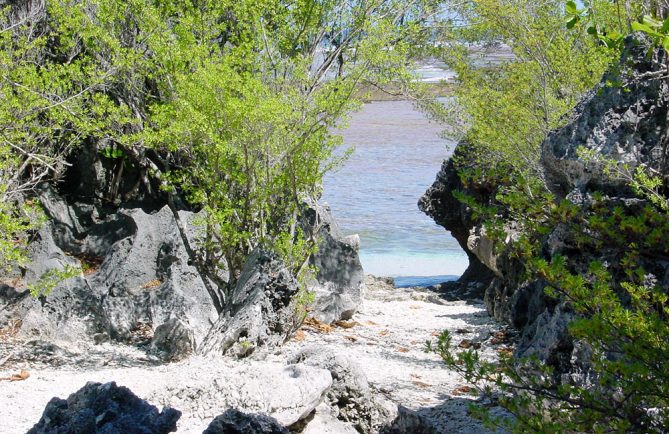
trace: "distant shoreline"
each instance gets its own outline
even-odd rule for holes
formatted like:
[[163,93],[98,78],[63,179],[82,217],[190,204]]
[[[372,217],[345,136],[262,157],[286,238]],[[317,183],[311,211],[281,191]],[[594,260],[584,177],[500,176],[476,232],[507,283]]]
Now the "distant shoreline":
[[[372,86],[361,89],[358,94],[365,103],[373,102],[410,100],[405,94],[401,94],[396,90],[392,86],[386,89],[380,89]],[[429,93],[433,96],[438,97],[446,97],[452,95],[453,90],[455,83],[443,81],[444,82],[435,82],[425,83]]]

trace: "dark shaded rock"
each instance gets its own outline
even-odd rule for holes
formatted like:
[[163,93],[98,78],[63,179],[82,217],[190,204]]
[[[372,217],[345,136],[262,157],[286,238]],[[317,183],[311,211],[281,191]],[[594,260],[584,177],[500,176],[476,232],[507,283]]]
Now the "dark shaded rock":
[[118,387],[114,382],[103,384],[90,382],[66,399],[54,398],[48,403],[40,420],[28,433],[33,434],[82,434],[95,433],[162,434],[176,431],[176,423],[181,415],[180,411],[170,408],[166,408],[161,412],[155,407],[134,395],[130,390],[124,387]]
[[52,234],[57,245],[62,249],[73,255],[82,255],[92,259],[96,258],[101,259],[109,252],[113,244],[120,240],[133,235],[137,230],[135,223],[130,217],[110,207],[106,209],[102,206],[81,202],[70,204],[51,187],[47,184],[43,184],[39,191],[39,198],[53,225]]
[[238,281],[225,308],[201,345],[199,352],[204,353],[215,352],[243,357],[249,355],[259,348],[270,349],[282,344],[298,325],[296,295],[299,289],[296,279],[279,259],[276,255],[256,249],[248,258]]
[[309,289],[314,292],[315,298],[311,314],[322,322],[329,323],[339,320],[345,320],[350,319],[357,309],[361,301],[361,290],[364,277],[364,272],[358,255],[359,251],[359,237],[355,235],[346,237],[342,236],[329,208],[325,205],[315,203],[306,208],[304,229],[318,240],[318,251],[310,259],[310,263],[318,269],[316,281],[309,285]]
[[463,203],[454,196],[452,192],[461,192],[470,196],[483,203],[489,203],[494,195],[494,187],[489,185],[466,186],[462,183],[456,166],[455,159],[460,158],[466,162],[467,154],[472,151],[466,142],[462,142],[457,145],[453,157],[444,161],[435,181],[418,202],[419,209],[432,218],[438,224],[448,230],[468,256],[469,266],[458,281],[446,284],[449,294],[453,295],[462,292],[462,296],[468,298],[483,298],[484,290],[490,283],[495,275],[479,258],[469,246],[470,233],[475,230],[477,224],[473,219],[471,212]]
[[280,425],[277,420],[269,416],[262,414],[247,414],[235,409],[230,409],[214,419],[202,434],[289,434],[288,429]]

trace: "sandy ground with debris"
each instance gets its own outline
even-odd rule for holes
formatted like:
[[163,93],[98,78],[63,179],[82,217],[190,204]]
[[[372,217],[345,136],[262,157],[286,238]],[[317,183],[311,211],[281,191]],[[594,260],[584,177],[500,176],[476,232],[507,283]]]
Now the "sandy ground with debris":
[[[480,350],[485,357],[494,358],[498,352],[507,350],[508,343],[500,331],[502,327],[489,318],[482,303],[477,301],[446,301],[438,294],[423,288],[397,289],[380,281],[368,279],[363,303],[353,319],[331,327],[309,321],[282,349],[266,357],[267,361],[283,364],[304,347],[314,345],[329,347],[360,363],[374,389],[396,403],[417,411],[431,421],[439,433],[486,433],[485,427],[468,415],[468,407],[475,398],[475,391],[468,387],[459,375],[446,369],[438,356],[424,352],[426,340],[434,340],[443,329],[451,331],[455,344],[481,346]],[[0,433],[24,433],[38,421],[46,404],[54,396],[65,398],[89,381],[105,382],[112,381],[129,388],[137,395],[160,407],[166,393],[168,384],[187,384],[195,379],[220,378],[243,374],[243,366],[254,361],[237,361],[229,359],[193,357],[180,363],[160,364],[135,347],[107,344],[83,349],[73,345],[41,350],[35,357],[16,360],[12,356],[20,347],[25,355],[25,344],[10,341],[0,344],[0,377],[8,377],[24,370],[31,375],[24,380],[0,382]],[[215,403],[209,402],[206,411],[196,405],[185,411],[178,425],[180,433],[201,433],[215,415]]]

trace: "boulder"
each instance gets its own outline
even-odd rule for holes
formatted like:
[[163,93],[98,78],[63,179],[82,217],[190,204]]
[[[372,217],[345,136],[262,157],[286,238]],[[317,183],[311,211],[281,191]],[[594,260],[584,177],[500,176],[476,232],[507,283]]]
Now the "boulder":
[[350,424],[337,419],[335,410],[327,404],[321,403],[316,409],[311,419],[300,433],[303,434],[358,434],[358,431]]
[[162,360],[171,361],[177,361],[185,358],[192,354],[196,345],[193,330],[189,328],[176,318],[172,319],[162,324],[156,328],[151,343],[151,348],[153,352],[159,355]]
[[211,418],[221,414],[222,410],[233,408],[246,413],[261,413],[275,419],[280,425],[289,427],[308,417],[322,401],[326,392],[333,385],[329,371],[304,364],[286,365],[278,363],[251,361],[230,364],[230,368],[213,378],[206,375],[178,379],[172,384],[162,388],[150,396],[151,401],[160,403],[166,406],[177,407],[186,413],[194,414],[201,419]]
[[338,353],[333,350],[312,346],[304,349],[293,357],[291,363],[302,363],[327,369],[332,377],[332,386],[328,389],[326,394],[327,402],[333,413],[329,415],[323,412],[317,414],[316,425],[323,420],[333,417],[352,426],[358,433],[375,433],[379,432],[398,433],[424,433],[431,432],[426,422],[416,414],[406,409],[401,409],[395,404],[374,393],[362,369],[357,363]]
[[199,351],[204,354],[213,352],[241,357],[247,356],[259,349],[269,350],[281,344],[289,337],[299,324],[298,311],[296,296],[299,290],[298,282],[276,255],[257,249],[247,259],[239,279],[229,298],[224,310],[210,330]]
[[83,434],[106,433],[121,433],[162,434],[176,431],[176,424],[181,415],[180,411],[170,408],[166,408],[160,411],[152,405],[136,396],[128,389],[124,387],[118,387],[114,382],[103,384],[90,382],[78,391],[69,396],[66,400],[58,398],[54,398],[48,403],[40,420],[28,433],[35,434],[79,433]]
[[[625,179],[608,176],[603,165],[594,164],[577,150],[582,147],[587,151],[626,165],[632,170],[640,164],[666,173],[669,120],[669,83],[665,80],[667,52],[660,48],[649,50],[651,42],[638,34],[628,38],[618,66],[605,75],[598,86],[587,94],[572,112],[565,126],[551,133],[541,145],[541,163],[546,184],[559,200],[565,199],[587,211],[592,205],[595,192],[601,195],[597,206],[619,207],[634,216],[644,204]],[[521,329],[521,337],[516,350],[516,356],[535,356],[554,367],[557,376],[568,377],[571,371],[588,372],[580,354],[586,354],[569,335],[567,326],[574,316],[567,303],[547,297],[544,292],[546,284],[543,280],[526,280],[522,264],[500,253],[487,238],[467,207],[455,198],[453,191],[465,193],[484,205],[494,203],[496,185],[462,185],[454,160],[448,160],[442,167],[435,182],[421,199],[419,207],[452,233],[469,256],[471,265],[460,280],[478,279],[484,291],[484,300],[490,314]],[[568,227],[559,225],[544,238],[542,251],[546,256],[566,255],[577,270],[595,260],[616,265],[623,252],[610,248],[588,251],[582,249]],[[669,258],[644,255],[640,260],[643,268],[663,282],[669,282]],[[469,165],[471,149],[467,142],[460,142],[454,151],[459,161]],[[611,82],[621,82],[623,86],[610,86]],[[509,229],[513,229],[515,222],[506,222]],[[612,274],[625,271],[611,269]]]
[[304,214],[304,230],[318,240],[318,250],[310,259],[310,264],[318,269],[316,280],[309,285],[309,290],[315,294],[311,315],[325,323],[350,319],[357,309],[361,301],[361,293],[364,276],[364,272],[359,257],[359,237],[355,235],[346,237],[342,236],[328,206],[323,204],[313,203],[308,206]]
[[247,414],[235,409],[230,409],[225,412],[214,419],[202,434],[291,434],[286,428],[280,425],[276,419],[263,414]]

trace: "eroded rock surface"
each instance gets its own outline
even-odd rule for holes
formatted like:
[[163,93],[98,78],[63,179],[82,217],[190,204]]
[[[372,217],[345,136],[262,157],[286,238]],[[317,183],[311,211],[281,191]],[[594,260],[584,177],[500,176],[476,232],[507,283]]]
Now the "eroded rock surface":
[[273,418],[263,414],[247,414],[235,409],[230,409],[214,419],[202,434],[290,434],[290,431],[281,425]]
[[128,433],[163,434],[176,431],[176,424],[181,415],[180,411],[170,408],[166,408],[161,411],[135,395],[126,387],[120,387],[113,382],[105,384],[89,383],[66,399],[53,398],[46,407],[40,421],[27,433],[32,434],[47,434],[70,433],[86,434],[105,433]]
[[257,249],[248,259],[226,306],[200,348],[201,353],[213,352],[241,357],[247,356],[259,349],[271,349],[283,343],[297,327],[299,315],[296,296],[299,290],[298,282],[277,256]]
[[360,242],[358,236],[354,235],[346,237],[342,236],[329,208],[325,205],[314,203],[309,206],[305,213],[305,230],[317,231],[312,235],[318,239],[318,251],[310,259],[310,263],[318,269],[316,281],[309,285],[315,296],[312,315],[323,322],[330,323],[339,320],[347,320],[355,313],[361,301],[361,290],[364,278],[364,272],[358,255]]
[[[602,166],[594,165],[577,150],[581,147],[611,160],[628,164],[631,169],[642,164],[666,173],[669,123],[667,118],[669,105],[669,85],[663,77],[666,72],[666,52],[662,49],[654,49],[649,57],[649,43],[641,34],[628,38],[618,68],[605,76],[597,87],[586,95],[573,111],[567,124],[549,135],[542,145],[542,165],[547,185],[559,200],[565,199],[585,209],[592,205],[594,192],[601,193],[600,203],[611,208],[617,206],[633,215],[643,204],[625,180],[607,176]],[[453,159],[445,162],[434,183],[420,201],[420,208],[452,233],[469,256],[471,265],[459,283],[467,285],[478,277],[485,292],[484,298],[489,314],[522,330],[516,352],[518,356],[536,356],[552,365],[558,373],[566,373],[578,368],[581,359],[566,326],[574,317],[567,303],[547,297],[544,293],[545,283],[540,280],[526,281],[520,263],[495,254],[497,246],[487,240],[478,222],[473,219],[470,210],[453,195],[454,191],[469,195],[485,206],[494,202],[495,185],[481,184],[474,187],[461,184]],[[610,248],[591,253],[582,251],[567,227],[557,226],[544,239],[543,251],[550,255],[565,254],[576,264],[585,266],[593,260],[615,263],[620,252]],[[669,271],[667,258],[641,258],[642,265],[667,286]],[[455,153],[463,161],[474,161],[467,158],[469,147],[465,142],[458,144]],[[623,86],[611,86],[606,83],[621,82]],[[508,222],[508,227],[513,230],[514,222]]]

